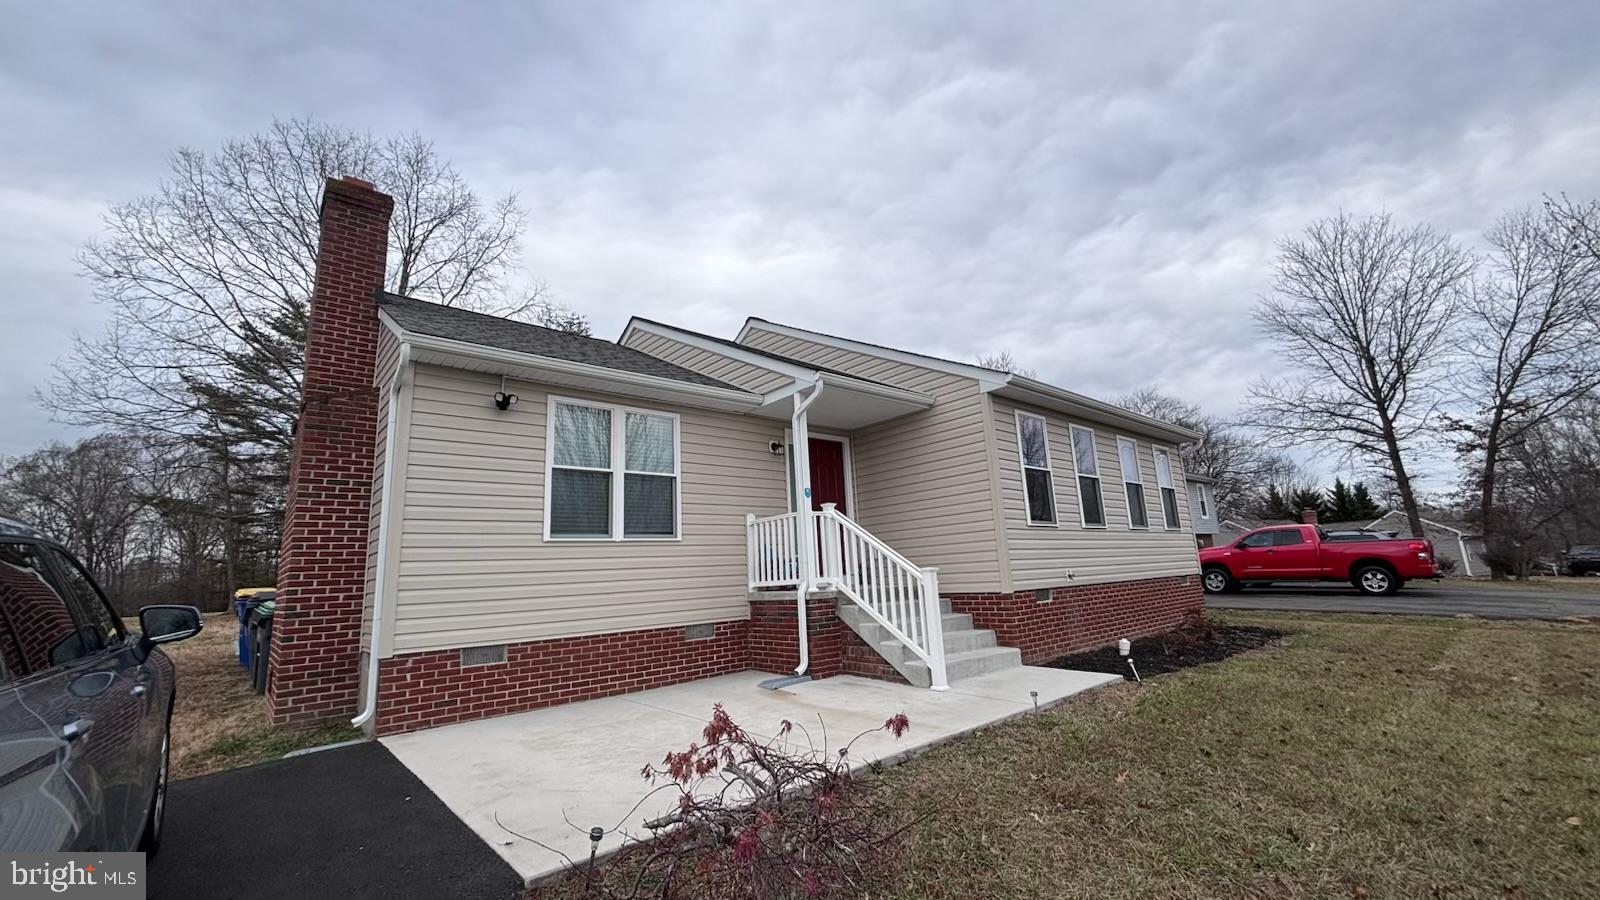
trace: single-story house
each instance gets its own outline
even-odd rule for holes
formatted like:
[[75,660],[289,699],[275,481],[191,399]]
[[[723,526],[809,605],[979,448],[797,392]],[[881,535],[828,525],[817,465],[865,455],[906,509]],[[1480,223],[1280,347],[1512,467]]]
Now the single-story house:
[[1454,568],[1451,573],[1471,577],[1488,577],[1491,569],[1485,557],[1486,549],[1482,537],[1467,528],[1464,523],[1447,524],[1436,518],[1422,517],[1423,535],[1411,535],[1404,512],[1396,510],[1389,512],[1367,524],[1368,530],[1391,531],[1398,535],[1423,537],[1433,542],[1436,557],[1446,569]]
[[964,677],[1168,629],[1202,606],[1191,502],[1177,449],[1198,434],[1034,379],[753,317],[730,339],[635,317],[616,343],[383,293],[390,198],[360,180],[327,182],[281,556],[268,697],[276,722],[308,722],[358,713],[357,724],[384,734],[637,690],[747,669],[824,678],[844,671],[941,689]]
[[1190,517],[1198,549],[1213,546],[1216,542],[1216,537],[1220,530],[1220,525],[1216,508],[1214,487],[1216,479],[1193,472],[1186,472],[1185,479],[1189,504]]

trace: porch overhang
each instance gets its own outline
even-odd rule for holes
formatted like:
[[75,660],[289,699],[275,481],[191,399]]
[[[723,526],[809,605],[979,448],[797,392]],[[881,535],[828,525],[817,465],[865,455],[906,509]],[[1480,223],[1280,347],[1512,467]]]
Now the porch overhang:
[[851,430],[880,423],[931,408],[936,399],[925,394],[831,372],[818,372],[814,380],[798,380],[766,395],[761,406],[752,411],[752,415],[788,421],[793,414],[795,399],[800,392],[821,381],[827,388],[807,410],[808,421],[812,426],[840,430]]
[[1199,432],[1140,414],[1032,379],[1012,374],[1005,382],[991,390],[992,395],[1032,407],[1054,411],[1076,418],[1109,426],[1125,432],[1180,444],[1198,441],[1203,437]]

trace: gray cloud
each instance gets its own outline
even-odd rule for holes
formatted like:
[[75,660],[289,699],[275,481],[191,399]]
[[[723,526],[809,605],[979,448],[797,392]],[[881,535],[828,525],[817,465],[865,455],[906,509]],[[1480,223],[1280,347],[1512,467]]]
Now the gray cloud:
[[612,336],[636,313],[730,335],[748,314],[964,359],[1005,347],[1054,382],[1104,396],[1152,383],[1226,413],[1249,382],[1278,364],[1249,328],[1277,238],[1339,208],[1432,221],[1470,241],[1498,213],[1556,191],[1600,195],[1592,150],[1600,136],[1600,65],[1590,47],[1600,8],[1589,4],[1215,4],[838,4],[834,5],[510,4],[503,6],[198,5],[188,12],[118,3],[89,18],[40,19],[0,37],[0,93],[14,109],[0,143],[0,261],[11,283],[0,409],[8,424],[0,452],[23,450],[62,430],[28,402],[26,388],[67,345],[71,328],[93,329],[100,318],[71,260],[104,203],[149,190],[174,146],[207,146],[281,116],[308,114],[377,132],[422,130],[486,193],[516,189],[531,212],[525,266]]

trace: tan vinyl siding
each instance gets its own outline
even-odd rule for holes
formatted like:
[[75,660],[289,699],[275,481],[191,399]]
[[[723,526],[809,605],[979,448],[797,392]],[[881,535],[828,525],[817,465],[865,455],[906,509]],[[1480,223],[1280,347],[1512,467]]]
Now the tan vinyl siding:
[[635,329],[629,335],[625,345],[666,361],[748,391],[764,394],[786,386],[792,382],[793,378],[778,372],[684,343],[676,339]]
[[745,339],[749,345],[834,370],[934,396],[936,404],[930,409],[851,433],[856,508],[851,515],[867,529],[917,565],[939,567],[940,588],[945,592],[988,592],[1002,589],[1001,557],[991,499],[992,489],[986,444],[984,406],[977,380],[753,328]]
[[520,402],[508,412],[496,411],[490,398],[500,381],[489,376],[431,366],[416,367],[399,554],[394,652],[405,652],[731,620],[748,617],[744,515],[775,515],[786,510],[783,458],[772,455],[768,444],[782,435],[782,422],[553,388],[556,395],[679,414],[681,438],[681,541],[544,541],[544,512],[547,388],[533,383],[511,382]]
[[[992,397],[992,420],[1013,590],[1022,590],[1073,583],[1099,583],[1198,572],[1197,558],[1181,464],[1175,447],[1163,445],[1169,452],[1180,518],[1179,529],[1165,529],[1151,442],[1137,439],[1140,470],[1145,489],[1148,530],[1131,529],[1114,430],[1084,422],[1073,422],[1055,413],[1024,407],[1024,411],[1046,418],[1058,523],[1055,527],[1028,525],[1018,447],[1015,403]],[[1094,428],[1096,456],[1107,525],[1103,528],[1083,527],[1069,423]]]
[[387,327],[380,326],[374,380],[377,393],[377,424],[375,437],[367,561],[362,630],[362,649],[370,646],[371,622],[377,565],[379,526],[383,485],[387,474],[384,470],[385,449],[387,437],[387,417],[392,394],[390,387],[398,361],[399,341]]

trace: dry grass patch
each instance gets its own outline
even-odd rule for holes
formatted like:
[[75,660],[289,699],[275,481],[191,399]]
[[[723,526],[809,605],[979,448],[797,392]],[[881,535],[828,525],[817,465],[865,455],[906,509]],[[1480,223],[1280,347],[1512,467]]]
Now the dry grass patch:
[[265,697],[252,692],[247,674],[237,661],[237,619],[230,613],[204,613],[204,630],[191,639],[162,647],[176,665],[177,699],[172,722],[172,778],[184,778],[276,758],[292,750],[359,737],[355,729],[339,726],[297,731],[272,727]]
[[1600,897],[1600,627],[1551,623],[1514,623],[1301,614],[1230,613],[1220,619],[1293,631],[1280,645],[1135,685],[1118,685],[1077,699],[1062,708],[958,740],[893,770],[871,784],[888,815],[900,818],[932,812],[903,842],[893,862],[875,873],[876,896],[899,898],[1524,897]]

